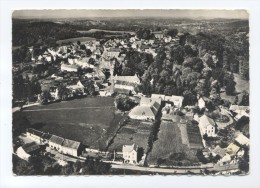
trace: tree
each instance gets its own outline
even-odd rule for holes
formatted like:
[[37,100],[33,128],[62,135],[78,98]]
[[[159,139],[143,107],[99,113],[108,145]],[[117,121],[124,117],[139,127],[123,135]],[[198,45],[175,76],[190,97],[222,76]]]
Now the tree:
[[249,124],[249,120],[250,122],[249,117],[245,116],[243,116],[237,121],[236,126],[235,128],[240,131],[242,131],[243,128],[248,124]]
[[214,60],[213,62],[212,55],[208,53],[207,53],[202,57],[204,58],[202,58],[204,62],[209,66],[207,67],[214,68],[215,67]]
[[165,162],[166,162],[166,159],[158,158],[157,163],[158,167],[159,166]]
[[123,69],[122,74],[124,76],[133,76],[134,74],[134,73],[133,69],[125,66]]
[[82,161],[81,163],[78,159],[73,165],[73,169],[74,173],[78,173],[79,171],[82,167]]
[[64,175],[68,176],[69,175],[73,174],[74,171],[73,170],[72,164],[70,163],[66,164],[68,165],[62,167],[61,170],[61,174]]
[[123,111],[128,111],[133,108],[136,104],[134,101],[127,96],[122,94],[120,94],[116,96],[115,100],[116,108]]
[[23,132],[28,128],[29,128],[31,124],[27,117],[20,111],[15,111],[17,112],[13,113],[13,124],[12,128],[13,134],[13,138],[14,138],[19,135]]
[[219,83],[221,87],[224,85],[225,85],[224,82],[225,74],[226,74],[224,69],[220,68],[216,68],[212,70],[212,74],[211,74],[214,80],[218,80]]
[[63,101],[69,100],[68,99],[69,93],[69,89],[67,88],[62,84],[61,85],[60,84],[58,88],[58,92],[59,98]]
[[183,104],[184,106],[189,105],[195,105],[195,104],[197,101],[197,95],[196,93],[189,90],[185,90],[183,93],[184,101],[183,99]]
[[42,105],[43,103],[43,105],[48,103],[50,98],[50,93],[49,92],[45,90],[46,91],[44,91],[39,95],[38,96],[38,100]]
[[239,164],[239,169],[243,172],[248,173],[249,171],[249,149],[250,148],[246,147],[244,149],[244,155],[242,159],[240,159]]
[[208,159],[207,160],[203,154],[202,150],[197,150],[197,151],[196,155],[200,162],[204,164],[207,164],[209,162]]
[[152,34],[150,29],[142,28],[141,28],[137,30],[136,33],[136,34],[139,39],[143,39],[148,40],[152,38],[153,36],[153,34]]
[[239,104],[239,105],[244,106],[249,106],[249,93],[248,92],[244,90],[242,93],[242,99],[240,103]]
[[243,79],[248,80],[249,80],[249,60],[248,62],[245,58],[241,57],[239,59],[239,73],[242,77]]
[[175,62],[180,65],[183,63],[184,59],[184,52],[185,54],[184,49],[182,46],[178,46],[173,48],[172,48],[170,52],[171,58],[173,61],[174,62]]
[[92,53],[90,49],[86,49],[86,56],[89,57],[93,54]]
[[32,93],[33,95],[37,95],[41,93],[42,91],[41,90],[41,86],[39,82],[37,81],[33,82],[32,81],[31,87]]
[[178,34],[178,30],[176,29],[170,29],[172,30],[168,30],[167,33],[168,36],[174,37]]
[[197,52],[193,50],[191,46],[189,45],[185,45],[184,48],[185,52],[185,56],[189,57],[193,57],[197,55]]
[[205,79],[201,79],[201,81],[200,79],[195,89],[197,93],[201,95],[202,96],[208,96],[209,92],[209,87],[207,85],[207,81]]
[[31,175],[35,174],[33,165],[26,161],[19,158],[15,155],[14,154],[12,158],[13,162],[13,170],[14,174],[19,175]]
[[93,158],[87,157],[86,161],[83,163],[81,163],[82,167],[82,175],[96,174],[96,175],[100,174],[100,175],[104,174],[108,174],[111,168],[111,165],[107,163],[105,163],[99,160],[100,159],[96,159],[94,160]]
[[150,95],[153,91],[150,81],[147,79],[145,81],[144,79],[141,83],[138,88],[140,91],[141,92],[145,95]]
[[236,87],[235,89],[236,81],[235,83],[233,74],[227,73],[226,72],[224,79],[225,88],[227,96],[228,95],[234,95],[235,93],[235,91]]
[[13,76],[13,98],[17,100],[20,100],[24,98],[24,80],[22,76],[20,75],[18,76]]

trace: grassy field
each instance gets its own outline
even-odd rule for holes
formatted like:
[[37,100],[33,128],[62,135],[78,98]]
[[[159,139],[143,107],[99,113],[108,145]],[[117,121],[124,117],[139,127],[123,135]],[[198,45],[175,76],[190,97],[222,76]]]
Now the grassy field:
[[120,130],[114,139],[112,144],[110,145],[109,150],[111,151],[115,150],[121,152],[122,150],[122,146],[125,145],[137,144],[138,146],[143,148],[144,150],[144,152],[146,152],[148,148],[148,141],[150,134],[151,129],[152,127],[152,123],[148,122],[143,122],[136,120],[129,120],[129,122],[123,127]]
[[236,91],[240,93],[241,92],[244,90],[249,91],[249,81],[242,79],[240,75],[238,74],[234,74],[234,80],[236,83]]
[[73,43],[74,43],[78,41],[82,42],[93,41],[97,39],[90,37],[79,37],[77,38],[73,38],[61,40],[59,40],[55,43],[59,44],[72,42]]
[[182,159],[185,160],[197,162],[197,157],[195,156],[196,152],[192,150],[189,149],[186,145],[182,144],[181,133],[180,129],[178,128],[177,123],[175,123],[168,121],[162,121],[160,125],[160,129],[158,135],[158,139],[154,142],[152,151],[148,154],[147,160],[148,164],[156,165],[157,164],[157,160],[160,158],[164,160],[164,165],[171,164],[172,160],[170,155],[174,155],[177,153],[185,153],[186,157]]
[[24,112],[31,123],[35,128],[40,130],[61,136],[66,138],[75,140],[79,141],[88,146],[92,148],[99,149],[105,149],[107,144],[107,139],[113,135],[117,131],[119,122],[124,116],[115,113],[114,100],[113,98],[87,97],[89,98],[76,99],[71,101],[56,103],[40,106],[35,106],[28,108],[24,109]]

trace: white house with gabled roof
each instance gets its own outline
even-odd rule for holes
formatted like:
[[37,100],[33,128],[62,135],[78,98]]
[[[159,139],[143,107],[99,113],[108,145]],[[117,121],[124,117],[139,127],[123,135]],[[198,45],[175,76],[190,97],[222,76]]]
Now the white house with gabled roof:
[[138,146],[135,144],[131,144],[133,145],[123,145],[122,149],[124,161],[124,163],[136,164],[137,162]]
[[216,131],[215,124],[214,120],[204,114],[204,115],[199,118],[199,126],[201,134],[201,135],[205,135],[206,134],[210,137],[215,137],[217,136],[215,132]]

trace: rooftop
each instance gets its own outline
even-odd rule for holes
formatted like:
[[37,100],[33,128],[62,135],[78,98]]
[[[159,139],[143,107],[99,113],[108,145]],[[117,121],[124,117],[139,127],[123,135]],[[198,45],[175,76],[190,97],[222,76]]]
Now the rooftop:
[[49,140],[51,142],[61,145],[63,143],[64,139],[64,138],[54,135],[53,134]]
[[237,142],[241,145],[245,145],[249,144],[249,139],[241,133],[241,134],[238,135],[235,140]]
[[27,132],[35,135],[39,137],[43,137],[42,136],[44,133],[40,131],[30,128],[26,130],[28,131]]
[[130,152],[134,150],[137,151],[138,147],[136,144],[132,144],[134,145],[123,145],[122,151],[124,152],[122,153],[126,152]]
[[39,149],[40,149],[40,146],[35,143],[36,142],[32,142],[30,143],[25,144],[22,146],[23,150],[27,153],[30,153]]
[[80,145],[80,142],[75,141],[67,139],[65,139],[62,145],[69,148],[78,149]]

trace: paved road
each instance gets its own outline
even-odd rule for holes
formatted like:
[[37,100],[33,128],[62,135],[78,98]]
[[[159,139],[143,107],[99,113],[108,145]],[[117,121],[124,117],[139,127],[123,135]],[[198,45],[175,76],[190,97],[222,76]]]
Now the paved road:
[[[112,168],[117,169],[124,169],[142,171],[156,173],[161,173],[178,174],[186,174],[190,172],[190,173],[199,174],[203,174],[201,173],[205,170],[203,169],[171,169],[155,168],[143,167],[130,165],[124,164],[122,165],[112,164]],[[231,164],[233,165],[222,166],[216,165],[212,168],[208,168],[208,170],[212,171],[213,170],[221,172],[221,171],[225,171],[236,170],[238,169],[238,165],[236,164]]]
[[127,164],[123,165],[120,165],[112,164],[112,168],[117,169],[124,169],[133,170],[149,172],[156,173],[163,173],[176,174],[174,173],[179,174],[187,174],[189,172],[197,174],[201,174],[201,169],[170,169],[156,168],[142,167],[138,166],[126,165]]
[[229,165],[222,166],[216,165],[210,170],[223,171],[234,170],[239,169],[238,164],[231,164]]
[[42,109],[38,109],[24,110],[22,111],[52,111],[65,110],[69,110],[84,109],[101,109],[110,108],[114,108],[114,106],[107,106],[103,107],[87,107],[73,108],[58,108],[50,109],[46,108]]

